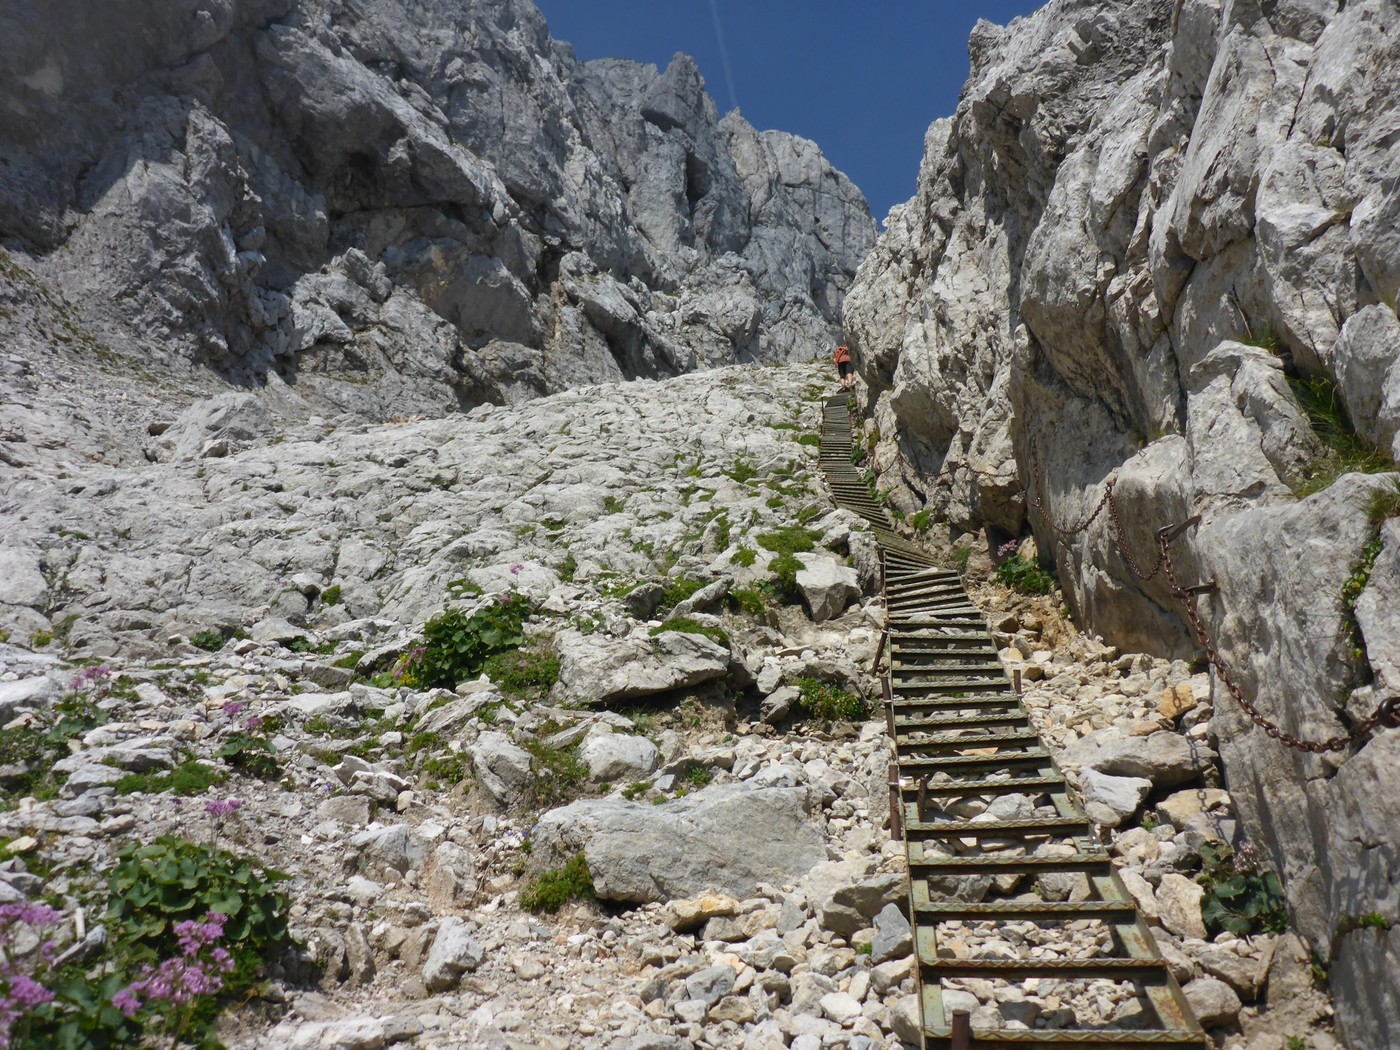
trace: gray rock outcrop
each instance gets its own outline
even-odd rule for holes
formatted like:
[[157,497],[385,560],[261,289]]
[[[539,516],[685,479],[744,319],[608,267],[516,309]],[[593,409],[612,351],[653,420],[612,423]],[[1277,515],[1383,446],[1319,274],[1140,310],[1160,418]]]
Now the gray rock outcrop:
[[[580,63],[528,0],[403,5],[389,0],[203,0],[150,10],[143,2],[23,1],[0,17],[0,237],[32,279],[14,280],[14,293],[40,314],[56,305],[63,323],[54,327],[24,311],[2,314],[28,359],[70,352],[198,378],[205,370],[278,401],[380,418],[517,400],[590,382],[665,375],[736,361],[806,359],[838,337],[841,301],[876,230],[863,196],[809,141],[751,127],[737,111],[721,118],[692,59],[678,54],[665,70],[620,60]],[[172,434],[168,454],[199,453]]]
[[[1308,387],[1384,458],[1400,456],[1397,293],[1400,289],[1400,147],[1394,137],[1400,32],[1394,0],[1295,2],[1057,0],[1006,29],[979,22],[971,38],[972,73],[955,116],[928,129],[917,197],[895,210],[846,303],[847,336],[868,391],[875,464],[891,503],[909,512],[929,507],[963,530],[989,529],[994,542],[1030,529],[1057,566],[1067,602],[1086,628],[1123,647],[1189,658],[1196,646],[1162,572],[1154,573],[1157,528],[1201,514],[1202,522],[1171,548],[1179,583],[1216,582],[1216,591],[1191,599],[1246,695],[1285,730],[1314,741],[1342,733],[1400,688],[1392,660],[1400,630],[1389,594],[1399,540],[1393,519],[1378,531],[1360,505],[1395,481],[1350,474],[1306,496],[1324,450],[1306,406]],[[1345,915],[1395,911],[1394,856],[1400,851],[1396,733],[1383,731],[1328,757],[1290,752],[1258,730],[1217,684],[1213,731],[1248,832],[1283,874],[1295,922],[1332,969],[1347,1044],[1378,1050],[1400,1026],[1400,1007],[1367,991],[1400,932],[1380,947],[1346,929]],[[1375,538],[1380,545],[1352,627],[1341,592]],[[1059,539],[1049,524],[1070,527],[1089,518],[1112,477],[1119,526],[1105,513],[1085,531]],[[1044,513],[1028,507],[1029,489],[1044,497]]]

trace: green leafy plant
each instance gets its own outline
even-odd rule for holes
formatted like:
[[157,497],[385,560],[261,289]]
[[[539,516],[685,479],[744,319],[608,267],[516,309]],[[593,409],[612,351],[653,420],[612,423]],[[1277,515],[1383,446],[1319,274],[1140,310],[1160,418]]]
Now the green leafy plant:
[[266,957],[290,945],[286,916],[287,898],[276,886],[288,876],[226,850],[208,848],[168,834],[148,844],[131,844],[120,850],[109,880],[108,918],[114,946],[131,962],[153,964],[179,950],[175,924],[213,912],[226,916],[223,944],[233,956],[234,969],[225,982],[231,992],[251,987]]
[[454,688],[458,683],[479,674],[488,657],[519,647],[524,641],[523,625],[533,610],[530,602],[517,592],[510,591],[468,613],[458,609],[449,609],[427,621],[424,627],[423,644],[406,656],[395,670],[395,677],[403,684],[419,688]]
[[1380,912],[1374,911],[1359,915],[1343,915],[1338,922],[1336,932],[1338,938],[1360,929],[1368,929],[1387,933],[1395,924]]
[[747,461],[741,458],[735,462],[732,469],[722,472],[736,482],[743,484],[757,476],[757,470]]
[[770,560],[769,569],[776,582],[775,592],[787,602],[796,602],[800,596],[796,578],[798,573],[804,568],[803,563],[792,553],[781,553]]
[[676,632],[702,635],[727,648],[730,643],[727,633],[720,627],[701,623],[689,617],[672,617],[649,631],[649,635],[654,637],[666,632]]
[[914,513],[910,519],[910,523],[916,532],[925,532],[930,528],[932,521],[932,512],[927,509],[923,509]]
[[548,640],[536,637],[528,646],[495,654],[484,661],[482,668],[503,693],[513,697],[532,698],[545,696],[558,680],[560,663]]
[[1368,584],[1374,565],[1382,546],[1382,540],[1378,535],[1365,545],[1358,560],[1342,586],[1340,598],[1342,609],[1343,628],[1348,642],[1350,656],[1358,665],[1367,662],[1367,653],[1364,637],[1355,613],[1357,603]]
[[997,564],[994,575],[998,581],[1023,594],[1037,595],[1050,594],[1054,585],[1054,578],[1033,561],[1025,558],[1016,551],[1006,556]]
[[340,584],[333,584],[322,591],[320,595],[320,599],[323,604],[328,606],[332,606],[340,604],[342,600],[342,588]]
[[570,583],[575,581],[578,566],[578,560],[572,552],[567,552],[558,571],[559,578],[563,582]]
[[577,755],[577,747],[557,748],[537,739],[524,741],[522,747],[532,756],[533,774],[526,788],[527,799],[538,809],[554,808],[576,798],[588,778],[588,768]]
[[225,779],[225,775],[217,769],[191,757],[187,757],[179,765],[168,771],[156,773],[133,773],[123,777],[114,784],[116,794],[122,795],[135,793],[156,794],[168,793],[184,797],[199,795]]
[[1305,1040],[1300,1037],[1295,1036],[1291,1036],[1286,1038],[1285,1050],[1307,1050],[1306,1044]]
[[222,630],[211,628],[202,630],[194,634],[190,639],[191,644],[198,648],[208,651],[217,651],[223,647],[226,641],[226,635]]
[[772,584],[765,581],[737,586],[731,589],[728,600],[732,607],[750,616],[760,619],[764,618],[767,612],[769,603],[774,594],[774,588]]
[[562,868],[546,870],[527,881],[519,896],[519,903],[526,910],[535,913],[556,913],[569,901],[594,899],[595,894],[591,876],[584,854],[578,854],[569,860]]
[[265,736],[245,731],[239,731],[226,738],[213,754],[241,773],[263,780],[276,780],[281,774],[281,768],[275,755],[275,748]]
[[710,784],[713,780],[714,773],[709,767],[703,766],[694,766],[686,773],[686,780],[693,788],[701,788]]
[[609,494],[603,496],[603,507],[605,514],[609,515],[621,512],[625,506],[625,499],[621,499],[615,496]]
[[966,571],[971,556],[972,550],[971,546],[958,546],[953,549],[952,558],[955,567],[960,571]]
[[650,790],[650,783],[643,781],[630,783],[621,793],[623,798],[629,801],[633,801],[647,794]]
[[868,709],[864,700],[858,696],[833,684],[811,677],[801,677],[793,683],[800,691],[799,706],[811,717],[820,721],[832,722],[839,721],[860,721],[868,718]]
[[707,585],[708,581],[688,576],[683,575],[669,578],[663,582],[663,592],[660,607],[664,609],[669,609],[692,596]]
[[731,563],[741,567],[751,567],[757,561],[757,552],[750,548],[744,547],[740,547],[731,555],[730,559]]
[[815,542],[819,537],[819,533],[800,525],[791,525],[782,527],[772,532],[759,534],[756,538],[757,545],[776,554],[791,554],[811,552],[814,548]]
[[1202,904],[1202,917],[1212,937],[1225,930],[1237,936],[1247,936],[1257,932],[1280,933],[1288,929],[1288,915],[1280,881],[1274,872],[1259,869],[1254,847],[1246,846],[1236,855],[1224,844],[1206,843],[1202,848],[1203,869],[1196,881],[1206,889]]

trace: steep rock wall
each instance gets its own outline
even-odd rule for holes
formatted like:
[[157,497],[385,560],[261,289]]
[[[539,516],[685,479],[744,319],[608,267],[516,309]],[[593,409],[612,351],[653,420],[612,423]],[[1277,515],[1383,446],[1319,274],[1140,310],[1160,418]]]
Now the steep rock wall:
[[[1005,30],[981,22],[971,38],[972,73],[955,116],[929,128],[916,198],[896,210],[846,302],[846,323],[880,439],[873,455],[892,500],[910,510],[929,505],[962,530],[986,527],[994,540],[1030,529],[1056,562],[1067,599],[1086,627],[1126,646],[1188,657],[1196,648],[1161,574],[1145,582],[1155,558],[1154,530],[1199,512],[1203,522],[1172,547],[1182,584],[1214,579],[1219,589],[1194,601],[1248,697],[1287,730],[1314,740],[1344,731],[1400,688],[1400,521],[1372,524],[1360,505],[1395,476],[1350,474],[1305,499],[1294,492],[1322,450],[1288,377],[1327,379],[1358,433],[1383,453],[1400,457],[1400,181],[1400,6],[1392,0],[1132,0],[1058,0]],[[1400,1045],[1400,998],[1383,974],[1400,972],[1400,929],[1347,931],[1352,919],[1374,912],[1400,921],[1400,732],[1385,729],[1339,755],[1301,755],[1271,740],[1221,694],[1214,730],[1248,829],[1284,875],[1295,921],[1330,968],[1347,1042],[1368,1050]],[[1340,600],[1342,587],[1377,534],[1381,544],[1350,628]],[[1078,524],[1098,505],[1112,476],[1123,535],[1102,515],[1085,533],[1059,540],[1047,523]],[[1038,474],[1046,513],[1026,505]],[[1136,573],[1120,554],[1120,539],[1136,557]]]
[[490,400],[513,400],[586,382],[663,375],[734,361],[804,359],[839,335],[840,301],[876,231],[864,198],[811,144],[780,132],[757,132],[736,112],[721,120],[692,60],[679,54],[665,71],[624,61],[578,62],[528,0],[365,0],[183,0],[168,4],[22,0],[0,14],[0,239],[52,285],[114,352],[161,368],[208,368],[241,385],[284,379],[314,403],[373,416],[448,410]]

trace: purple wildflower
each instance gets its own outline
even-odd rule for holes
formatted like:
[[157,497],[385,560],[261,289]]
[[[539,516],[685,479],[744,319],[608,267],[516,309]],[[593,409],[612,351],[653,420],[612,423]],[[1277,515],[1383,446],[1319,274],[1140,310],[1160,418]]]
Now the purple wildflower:
[[74,691],[79,690],[106,679],[112,673],[108,665],[98,665],[86,668],[70,680],[69,688]]
[[111,1001],[126,1017],[131,1017],[145,1005],[161,1003],[182,1006],[197,997],[216,993],[223,988],[222,975],[233,970],[234,962],[230,952],[214,943],[222,937],[227,917],[211,911],[203,920],[185,920],[174,927],[180,946],[181,956],[165,959],[156,967],[144,967],[136,980],[113,996]]
[[517,576],[525,567],[523,563],[515,563],[510,567],[509,572],[512,576]]
[[[240,810],[244,804],[239,800],[235,799],[209,801],[205,805],[206,812],[217,818],[222,818]],[[176,931],[179,935],[179,927],[177,926]]]
[[262,726],[264,720],[259,716],[251,716],[243,721],[243,729],[247,732],[254,732]]
[[505,593],[498,594],[496,599],[499,603],[504,605],[509,604],[513,601],[513,594],[509,592],[503,592]]
[[997,548],[997,558],[1003,558],[1016,552],[1019,545],[1019,541],[1015,539],[1011,539]]
[[247,707],[246,703],[239,701],[230,700],[225,702],[222,706],[223,713],[230,717],[234,717],[240,714]]

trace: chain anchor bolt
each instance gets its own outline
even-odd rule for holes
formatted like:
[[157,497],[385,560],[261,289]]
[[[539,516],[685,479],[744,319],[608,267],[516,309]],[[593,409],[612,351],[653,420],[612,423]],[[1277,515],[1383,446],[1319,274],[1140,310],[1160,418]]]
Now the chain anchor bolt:
[[1214,593],[1218,592],[1218,582],[1217,578],[1213,577],[1207,582],[1199,583],[1195,585],[1181,588],[1182,592],[1186,594],[1196,595]]
[[1380,702],[1376,713],[1376,717],[1379,724],[1388,728],[1400,728],[1400,695],[1393,695]]
[[1201,522],[1202,516],[1197,514],[1177,525],[1164,526],[1157,531],[1156,535],[1159,541],[1169,544],[1189,529],[1197,527]]

